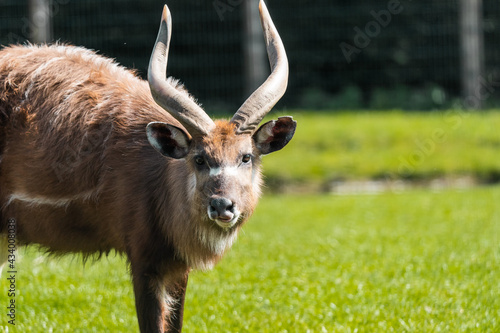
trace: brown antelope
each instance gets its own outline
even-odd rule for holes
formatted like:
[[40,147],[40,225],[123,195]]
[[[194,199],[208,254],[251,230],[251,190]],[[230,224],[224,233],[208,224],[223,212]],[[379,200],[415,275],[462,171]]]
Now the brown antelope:
[[181,332],[183,304],[190,269],[210,270],[230,247],[243,223],[250,217],[256,205],[261,189],[261,157],[284,147],[292,139],[297,123],[289,116],[258,125],[285,92],[288,76],[288,63],[282,42],[262,0],[260,12],[272,72],[269,77],[244,103],[230,120],[213,121],[176,80],[165,78],[172,20],[168,8],[164,7],[159,33],[150,60],[147,83],[112,61],[83,48],[62,45],[42,46],[11,46],[0,51],[0,229],[3,235],[1,245],[5,263],[6,235],[15,226],[15,237],[20,244],[36,243],[55,253],[80,252],[86,257],[115,251],[126,255],[130,264],[140,332]]

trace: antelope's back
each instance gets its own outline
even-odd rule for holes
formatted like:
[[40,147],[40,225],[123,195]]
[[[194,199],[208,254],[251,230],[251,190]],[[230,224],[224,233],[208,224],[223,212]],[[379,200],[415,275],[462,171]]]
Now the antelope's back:
[[120,66],[111,60],[86,49],[66,45],[39,46],[30,45],[8,47],[0,51],[0,207],[5,206],[7,200],[12,200],[13,194],[22,200],[24,196],[36,200],[56,203],[73,198],[91,197],[104,184],[106,175],[116,166],[110,162],[121,163],[119,159],[135,150],[153,151],[146,140],[145,127],[149,121],[172,121],[172,117],[154,103],[147,84],[132,72]]

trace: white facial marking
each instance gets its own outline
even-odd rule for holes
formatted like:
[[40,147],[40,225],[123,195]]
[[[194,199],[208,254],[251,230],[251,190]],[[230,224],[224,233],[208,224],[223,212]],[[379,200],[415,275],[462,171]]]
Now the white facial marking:
[[210,168],[210,170],[209,175],[212,177],[222,175],[229,177],[237,176],[239,171],[239,167],[237,166],[227,166],[223,167],[216,167]]
[[228,166],[223,169],[223,173],[227,176],[234,176],[238,175],[238,166]]
[[222,171],[222,168],[220,167],[216,167],[214,168],[210,168],[210,173],[208,174],[212,177],[220,175]]

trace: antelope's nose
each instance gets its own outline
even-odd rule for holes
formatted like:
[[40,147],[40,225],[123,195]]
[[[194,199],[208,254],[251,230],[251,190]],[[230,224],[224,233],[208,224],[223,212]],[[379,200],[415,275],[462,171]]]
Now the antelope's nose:
[[234,218],[235,214],[235,208],[233,202],[227,198],[219,196],[214,196],[210,199],[210,203],[208,209],[209,218],[213,220],[218,220],[224,222],[229,222]]

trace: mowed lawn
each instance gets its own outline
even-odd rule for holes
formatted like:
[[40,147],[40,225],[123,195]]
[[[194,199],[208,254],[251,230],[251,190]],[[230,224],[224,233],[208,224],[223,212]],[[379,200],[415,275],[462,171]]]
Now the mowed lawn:
[[[234,247],[212,272],[192,272],[189,280],[184,326],[187,332],[498,332],[500,327],[500,187],[495,186],[458,191],[413,191],[395,194],[344,196],[322,195],[267,195],[263,197],[255,215],[245,227]],[[80,259],[72,257],[48,258],[32,250],[20,250],[16,265],[16,326],[7,325],[5,314],[7,282],[4,275],[0,282],[1,332],[137,332],[133,295],[125,261],[114,255],[84,266]]]
[[[334,113],[307,111],[293,111],[282,113],[293,115],[298,123],[295,137],[285,149],[264,158],[264,166],[268,179],[287,181],[323,182],[334,179],[423,179],[431,177],[459,177],[465,175],[471,175],[483,181],[500,180],[500,133],[498,129],[500,122],[500,110],[468,112],[456,110],[438,112],[356,111],[341,113]],[[268,118],[276,118],[276,113]]]

